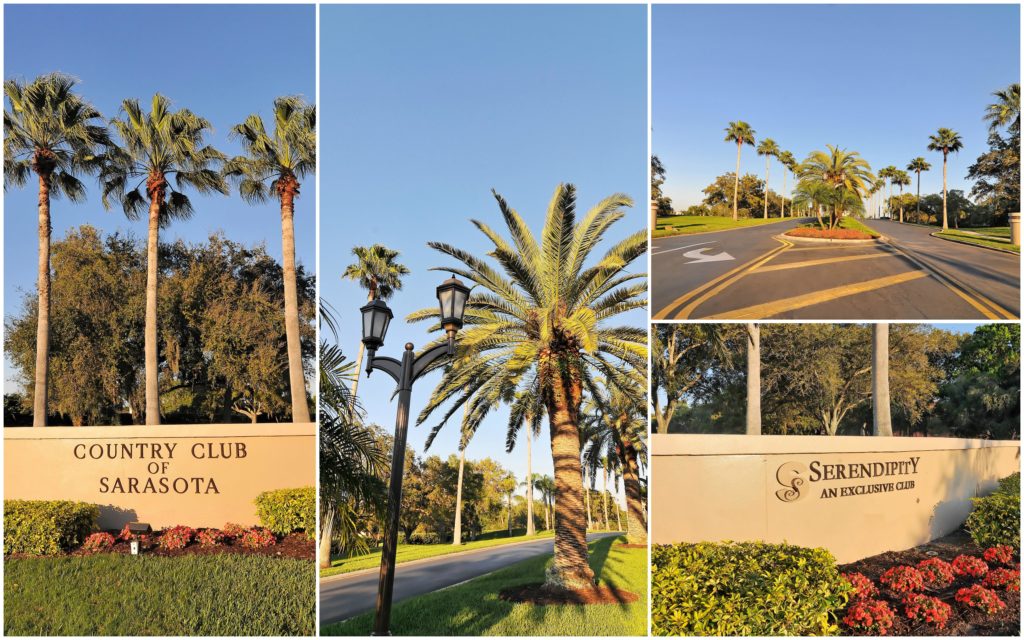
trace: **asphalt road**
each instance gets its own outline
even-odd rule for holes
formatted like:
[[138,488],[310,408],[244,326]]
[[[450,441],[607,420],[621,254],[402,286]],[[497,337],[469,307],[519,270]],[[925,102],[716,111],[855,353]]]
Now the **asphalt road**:
[[655,239],[652,250],[652,311],[655,319],[718,319],[729,320],[774,319],[949,320],[1017,318],[1020,311],[1019,260],[1017,256],[931,237],[932,229],[872,219],[867,223],[888,238],[885,242],[862,245],[806,245],[774,238],[803,220],[720,232]]
[[[398,564],[396,568],[393,603],[457,584],[539,555],[553,553],[553,538],[530,542],[504,545],[432,558],[424,560]],[[374,609],[380,571],[374,569],[320,579],[320,621],[322,625],[341,621]],[[588,534],[588,542],[606,537],[621,535],[620,533]]]

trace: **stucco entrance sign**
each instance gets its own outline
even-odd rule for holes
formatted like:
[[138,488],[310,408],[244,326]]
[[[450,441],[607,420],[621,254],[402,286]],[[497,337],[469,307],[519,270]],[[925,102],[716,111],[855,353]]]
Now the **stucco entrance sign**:
[[[867,495],[892,491],[905,491],[915,489],[914,479],[894,479],[899,477],[916,475],[921,456],[911,456],[907,460],[880,462],[862,462],[835,464],[814,460],[809,465],[801,462],[786,462],[777,467],[776,480],[782,488],[775,492],[777,498],[784,502],[792,502],[813,494],[823,499]],[[861,482],[850,484],[854,479]]]

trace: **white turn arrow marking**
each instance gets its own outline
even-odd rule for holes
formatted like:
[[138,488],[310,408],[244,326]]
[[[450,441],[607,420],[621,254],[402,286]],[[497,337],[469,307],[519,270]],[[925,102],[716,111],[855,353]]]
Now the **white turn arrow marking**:
[[729,254],[725,252],[708,255],[703,252],[713,249],[709,247],[705,247],[703,248],[689,251],[683,254],[683,257],[690,258],[690,262],[685,264],[691,264],[707,262],[734,260],[734,258]]

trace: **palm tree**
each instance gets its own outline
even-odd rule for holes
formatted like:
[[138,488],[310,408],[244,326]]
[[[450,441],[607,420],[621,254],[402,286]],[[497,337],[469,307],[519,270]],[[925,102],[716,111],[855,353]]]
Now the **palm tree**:
[[232,138],[239,140],[245,153],[226,162],[223,169],[225,176],[236,181],[241,197],[251,204],[262,203],[273,196],[279,201],[282,229],[283,278],[285,305],[285,323],[293,422],[310,422],[301,350],[295,259],[294,224],[294,200],[299,194],[302,179],[316,171],[316,106],[308,105],[298,96],[278,97],[274,102],[274,131],[269,135],[261,117],[254,113],[232,129]]
[[760,358],[760,338],[759,325],[755,323],[746,323],[745,328],[747,361],[746,425],[746,435],[761,435],[761,389]]
[[889,376],[889,324],[880,322],[872,325],[872,341],[873,353],[872,372],[873,436],[893,436],[890,409]]
[[772,157],[776,157],[780,154],[780,149],[775,141],[770,138],[764,138],[758,145],[756,149],[757,154],[765,157],[766,167],[765,186],[764,209],[764,219],[768,219],[768,209],[769,179],[770,161]]
[[554,480],[551,476],[535,474],[534,488],[541,493],[543,503],[545,507],[545,530],[551,530],[550,514],[553,509],[553,501],[556,489]]
[[780,205],[781,205],[781,217],[785,218],[786,188],[786,184],[787,172],[790,172],[794,170],[796,166],[796,162],[793,154],[789,151],[783,151],[778,154],[779,161],[783,166],[783,187]]
[[602,456],[599,461],[602,469],[602,501],[604,529],[610,531],[610,527],[608,511],[608,490],[609,462],[607,456]]
[[[512,244],[483,222],[473,221],[494,246],[488,254],[500,267],[446,243],[432,242],[428,245],[465,265],[444,269],[474,283],[480,292],[470,297],[454,363],[441,367],[445,373],[418,419],[421,424],[450,399],[455,400],[428,437],[428,445],[458,407],[469,402],[466,430],[472,434],[490,411],[509,399],[511,390],[535,389],[548,420],[557,491],[555,557],[546,582],[553,588],[593,588],[593,574],[588,565],[579,436],[581,402],[584,391],[592,387],[595,372],[616,386],[623,381],[622,364],[638,367],[647,362],[647,332],[642,328],[608,326],[608,321],[626,311],[646,307],[646,274],[626,272],[630,264],[646,251],[646,230],[635,232],[608,249],[604,256],[592,263],[588,260],[610,227],[624,216],[624,209],[632,205],[630,197],[618,193],[602,200],[578,222],[576,216],[576,189],[571,185],[558,185],[550,204],[539,244],[519,214],[495,193]],[[409,315],[409,321],[436,320],[436,309],[430,308]],[[510,418],[508,444],[519,426]]]
[[1005,89],[997,91],[992,94],[999,100],[987,106],[985,118],[990,124],[990,130],[994,131],[1000,127],[1008,125],[1011,135],[1019,135],[1020,131],[1020,83],[1015,83],[1010,85]]
[[744,144],[754,146],[755,142],[755,131],[751,128],[749,124],[743,121],[729,122],[729,126],[725,129],[726,133],[725,141],[730,142],[735,142],[737,146],[736,172],[734,178],[733,217],[734,221],[738,220],[738,185],[740,173],[740,165],[741,149]]
[[888,190],[889,188],[888,198],[886,198],[886,205],[889,218],[892,219],[893,215],[892,192],[893,178],[898,170],[894,165],[890,165],[878,170],[877,177],[888,183]]
[[[368,247],[360,246],[353,247],[351,252],[358,261],[347,266],[342,275],[343,278],[359,282],[360,286],[368,291],[367,298],[368,302],[378,299],[384,301],[388,300],[394,293],[402,288],[402,276],[409,274],[409,269],[396,261],[400,253],[378,243]],[[365,346],[360,342],[356,363],[356,369],[352,385],[352,397],[356,397],[360,373],[365,355]]]
[[76,175],[95,173],[99,168],[100,149],[109,143],[107,130],[98,111],[74,92],[75,79],[58,73],[42,75],[26,85],[16,80],[4,81],[4,92],[8,105],[4,113],[4,186],[23,186],[32,172],[38,177],[38,218],[37,329],[33,400],[33,427],[44,427],[47,423],[50,287],[50,243],[51,235],[50,200],[65,197],[72,202],[84,201],[85,189]]
[[[466,447],[468,446],[468,441],[462,441],[460,438],[459,453],[459,468],[457,489],[455,518],[453,532],[453,545],[458,546],[462,544],[462,496]],[[462,419],[465,421],[465,411]]]
[[[957,152],[962,149],[963,145],[961,137],[956,131],[946,128],[939,128],[936,134],[930,136],[930,141],[928,146],[928,150],[933,151],[941,151],[943,155],[943,222],[942,226],[943,230],[948,230],[947,201],[947,180],[948,154],[951,152]],[[957,225],[955,219],[953,224]]]
[[868,192],[875,178],[870,171],[870,165],[856,152],[850,152],[828,144],[827,151],[814,150],[798,168],[798,174],[802,180],[821,183],[831,190],[830,203],[833,210],[833,218],[829,228],[836,227],[845,209],[861,199],[864,194]]
[[899,204],[900,208],[899,215],[899,219],[900,223],[904,223],[902,191],[904,186],[908,186],[911,182],[909,175],[906,171],[896,169],[890,178],[891,184],[895,184],[899,187],[900,195],[900,199]]
[[515,443],[514,436],[522,426],[526,426],[527,481],[524,483],[526,492],[527,512],[527,526],[526,535],[531,536],[536,534],[535,526],[533,521],[534,497],[533,493],[534,489],[532,466],[532,438],[539,436],[544,412],[544,407],[535,388],[527,388],[517,394],[513,402],[512,413],[510,420],[511,429],[509,435],[514,438],[506,443],[510,451]]
[[144,112],[137,99],[125,99],[122,104],[123,117],[112,119],[111,124],[120,138],[121,146],[112,146],[101,171],[104,207],[109,208],[111,199],[120,204],[126,216],[134,221],[148,207],[147,272],[145,336],[146,404],[146,424],[153,425],[160,423],[158,373],[157,293],[159,229],[174,220],[190,218],[194,212],[190,199],[179,189],[192,188],[199,192],[228,194],[228,188],[223,176],[215,167],[226,159],[223,153],[204,143],[204,137],[212,128],[210,122],[187,109],[171,111],[170,99],[155,93],[149,114]]
[[921,172],[930,170],[931,166],[923,157],[915,157],[907,166],[905,170],[915,172],[917,176],[917,198],[916,205],[915,222],[920,223],[920,180]]
[[512,498],[518,485],[515,476],[510,471],[498,481],[498,487],[501,492],[507,496],[507,531],[509,536],[511,536],[512,530]]
[[797,184],[794,190],[793,198],[791,204],[791,208],[813,208],[815,212],[820,227],[824,229],[825,225],[822,219],[822,209],[829,204],[832,193],[831,187],[821,182],[813,180],[805,180],[801,179]]

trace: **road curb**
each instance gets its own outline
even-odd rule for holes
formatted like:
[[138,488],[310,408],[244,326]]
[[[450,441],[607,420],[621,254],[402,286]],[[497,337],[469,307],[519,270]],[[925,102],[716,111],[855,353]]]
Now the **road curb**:
[[942,240],[989,250],[1017,256],[1019,257],[1022,254],[1010,250],[973,243],[968,241],[941,236],[941,231],[935,232],[928,234],[932,237]]
[[882,242],[886,240],[885,236],[880,235],[876,238],[866,239],[842,239],[822,238],[795,236],[785,234],[781,234],[775,238],[780,238],[784,237],[787,241],[797,244],[826,245],[851,246],[863,246]]
[[798,220],[809,219],[807,218],[795,218],[789,217],[755,225],[708,231],[704,231],[689,233],[681,233],[669,235],[654,236],[654,230],[651,230],[651,243],[658,240],[680,237],[687,236],[685,237],[704,235],[709,234],[754,229],[784,222]]

